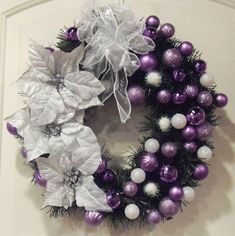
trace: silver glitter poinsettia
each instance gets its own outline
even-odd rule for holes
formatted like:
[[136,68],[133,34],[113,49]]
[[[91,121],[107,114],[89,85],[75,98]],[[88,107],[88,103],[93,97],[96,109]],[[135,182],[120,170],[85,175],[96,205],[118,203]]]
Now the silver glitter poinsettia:
[[88,211],[113,211],[108,205],[106,199],[106,194],[94,183],[92,174],[95,172],[98,167],[101,160],[100,155],[100,149],[98,144],[95,146],[77,148],[72,154],[64,153],[51,153],[49,158],[38,158],[37,161],[38,166],[41,176],[47,180],[47,191],[45,195],[45,200],[44,207],[49,206],[53,206],[69,208],[75,200],[78,207],[84,207]]
[[104,87],[92,73],[85,71],[79,71],[79,64],[83,55],[84,49],[82,45],[79,46],[70,53],[65,53],[61,51],[56,51],[52,53],[47,50],[42,46],[33,41],[31,41],[29,53],[30,60],[32,65],[29,69],[17,82],[17,84],[24,93],[29,97],[30,117],[31,121],[36,125],[42,125],[49,124],[55,121],[59,123],[65,122],[72,118],[78,110],[85,109],[92,106],[100,105],[101,103],[97,96],[104,91]]

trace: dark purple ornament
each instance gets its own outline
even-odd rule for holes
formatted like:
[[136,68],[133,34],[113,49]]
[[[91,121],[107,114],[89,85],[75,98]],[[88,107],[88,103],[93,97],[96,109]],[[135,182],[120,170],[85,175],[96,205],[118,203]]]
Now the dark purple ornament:
[[162,199],[159,204],[159,210],[164,217],[172,217],[178,213],[179,209],[179,203],[177,202],[172,201],[169,197],[166,197]]
[[161,147],[161,153],[165,156],[163,157],[170,158],[174,157],[177,153],[177,147],[175,143],[169,142],[164,143]]
[[184,91],[186,94],[188,98],[193,98],[197,97],[199,90],[197,86],[195,85],[190,84],[185,87]]
[[22,146],[21,151],[21,155],[25,158],[27,158],[27,151],[24,146],[23,148]]
[[115,179],[115,175],[113,171],[109,169],[106,169],[102,174],[102,180],[107,183],[112,183]]
[[167,38],[171,38],[174,34],[175,32],[175,28],[172,24],[168,23],[163,24],[160,28],[160,31],[163,37]]
[[189,153],[195,153],[197,150],[197,145],[195,141],[190,141],[192,142],[185,142],[183,145],[184,150]]
[[108,190],[106,194],[107,204],[113,209],[115,209],[119,207],[121,202],[120,194],[117,192],[113,190]]
[[171,100],[171,92],[169,90],[163,89],[164,90],[160,90],[157,94],[157,101],[162,104],[166,104],[170,102]]
[[78,41],[77,30],[79,30],[75,27],[72,27],[68,29],[65,33],[65,38],[70,41]]
[[182,135],[185,140],[190,141],[196,138],[197,132],[195,128],[193,126],[189,125],[185,127],[182,131]]
[[47,180],[43,178],[40,174],[39,170],[37,170],[34,175],[34,179],[36,183],[37,184],[43,187],[45,187],[47,184]]
[[187,114],[186,117],[187,117],[187,121],[192,125],[197,126],[203,124],[205,120],[206,116],[204,110],[197,106],[192,108],[191,108]]
[[146,95],[145,96],[145,91],[143,87],[138,85],[134,85],[130,87],[129,86],[128,93],[128,97],[131,103],[136,105],[140,105],[145,103]]
[[213,98],[210,92],[208,91],[203,91],[199,93],[197,98],[197,102],[200,106],[205,107],[207,107],[211,105],[213,101]]
[[142,169],[146,172],[152,172],[156,170],[158,166],[158,161],[156,155],[151,153],[145,153],[144,155],[140,157],[140,165],[141,169]]
[[186,93],[183,91],[179,91],[174,93],[173,92],[172,99],[173,103],[179,105],[185,103],[187,99]]
[[145,72],[149,72],[153,70],[157,67],[158,62],[156,57],[154,55],[150,54],[145,54],[147,55],[142,55],[139,57],[140,63],[140,69]]
[[85,221],[87,224],[95,226],[101,224],[103,221],[104,220],[104,216],[102,212],[94,211],[86,211],[85,216]]
[[203,164],[198,164],[194,169],[193,173],[193,177],[197,180],[202,180],[206,178],[208,176],[209,172],[208,166],[206,164],[202,163]]
[[174,186],[170,188],[169,193],[169,197],[172,199],[170,200],[177,201],[181,200],[184,194],[183,189],[179,186]]
[[138,191],[138,185],[132,181],[130,181],[126,182],[123,186],[123,191],[125,194],[126,195],[132,197],[136,195]]
[[104,159],[102,159],[96,171],[96,173],[102,174],[100,173],[102,173],[106,170],[107,166],[107,161]]
[[148,224],[157,224],[161,222],[162,218],[160,214],[157,210],[148,210],[147,213],[147,219],[146,219]]
[[185,80],[186,76],[186,75],[183,69],[181,68],[177,68],[175,69],[174,69],[172,74],[173,78],[174,81],[181,82]]
[[18,135],[17,130],[17,128],[12,125],[11,124],[7,122],[6,127],[8,131],[11,135]]
[[163,57],[162,57],[164,65],[170,68],[176,68],[180,66],[182,62],[182,56],[179,51],[178,49],[174,48],[170,49],[168,49],[163,53]]
[[53,48],[49,47],[45,47],[45,49],[49,51],[51,53],[53,53],[55,50]]
[[180,53],[184,56],[190,56],[193,52],[194,48],[192,44],[193,43],[187,42],[189,41],[185,41],[183,42],[179,45],[179,49]]
[[146,20],[146,25],[147,27],[151,27],[158,28],[160,24],[160,21],[158,17],[154,15],[149,16]]
[[157,32],[155,28],[151,27],[148,27],[144,30],[143,35],[145,36],[152,39],[153,40],[155,40],[157,36]]
[[219,93],[220,94],[216,94],[214,100],[215,107],[216,106],[221,108],[226,106],[228,102],[228,98],[225,94]]
[[197,60],[195,61],[194,61],[193,65],[194,71],[201,74],[205,72],[207,67],[206,62],[202,60]]
[[160,170],[160,178],[163,182],[170,183],[176,181],[178,177],[178,172],[176,168],[174,166],[170,165],[163,165]]
[[200,141],[205,141],[209,139],[212,135],[212,130],[213,132],[212,126],[207,122],[206,122],[201,125],[197,127],[197,139],[202,140]]

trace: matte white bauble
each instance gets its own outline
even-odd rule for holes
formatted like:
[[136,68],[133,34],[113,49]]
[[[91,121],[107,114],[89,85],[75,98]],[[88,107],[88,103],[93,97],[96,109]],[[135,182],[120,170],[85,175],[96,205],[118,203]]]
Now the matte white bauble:
[[215,85],[215,81],[214,77],[206,73],[204,74],[200,77],[200,82],[202,86],[207,88],[211,88]]
[[158,141],[158,140],[151,138],[152,139],[148,139],[145,143],[144,148],[145,146],[145,151],[151,153],[156,153],[159,149],[160,145]]
[[133,169],[131,173],[131,180],[136,183],[138,184],[144,182],[146,178],[146,173],[140,168],[135,168],[137,169]]
[[137,218],[138,218],[140,211],[138,206],[134,204],[130,204],[126,206],[125,211],[125,216],[129,219],[133,220]]
[[169,118],[167,117],[164,117],[160,118],[158,122],[159,128],[160,128],[162,132],[166,132],[170,129],[171,125],[171,122]]
[[151,72],[147,74],[145,78],[147,84],[151,85],[155,87],[159,87],[162,81],[162,78],[160,73],[158,72]]
[[174,115],[171,119],[171,123],[174,128],[178,129],[182,129],[186,126],[187,122],[187,120],[185,116],[182,114],[178,113]]
[[211,159],[213,154],[212,150],[208,147],[207,146],[203,146],[198,149],[197,154],[198,158],[202,159],[207,161]]
[[195,192],[193,188],[189,186],[185,186],[187,187],[183,187],[183,192],[184,194],[182,200],[189,202],[193,201],[195,197]]

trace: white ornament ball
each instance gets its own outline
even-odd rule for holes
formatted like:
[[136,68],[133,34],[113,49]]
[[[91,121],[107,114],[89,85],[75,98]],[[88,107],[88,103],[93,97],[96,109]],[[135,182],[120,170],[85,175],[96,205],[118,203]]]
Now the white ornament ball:
[[144,190],[143,188],[145,194],[150,197],[154,197],[159,194],[159,186],[156,184],[152,182],[148,183],[144,186]]
[[171,123],[174,128],[178,129],[182,129],[186,126],[187,122],[187,120],[185,116],[182,114],[178,113],[174,115],[171,119]]
[[195,192],[193,188],[189,186],[185,186],[187,187],[183,187],[183,192],[184,194],[182,200],[189,202],[193,201],[195,197]]
[[204,74],[200,77],[200,82],[202,86],[207,88],[211,88],[215,85],[215,81],[214,77],[206,73]]
[[131,180],[136,183],[138,184],[144,182],[146,178],[146,173],[140,168],[135,168],[137,169],[133,169],[131,173]]
[[203,159],[207,161],[211,159],[213,154],[212,150],[208,147],[207,146],[203,146],[198,149],[197,154],[198,158]]
[[125,211],[125,216],[129,219],[133,220],[137,218],[138,218],[138,217],[140,213],[139,207],[137,205],[133,204],[130,204],[126,206]]
[[160,148],[160,144],[159,144],[158,140],[151,138],[152,139],[148,139],[145,143],[144,147],[146,152],[152,153],[156,153],[159,149]]
[[159,126],[159,128],[160,128],[162,132],[166,132],[170,129],[171,125],[171,122],[169,118],[167,117],[163,117],[161,118],[160,118],[158,122]]
[[151,72],[147,74],[145,78],[147,84],[151,85],[155,87],[159,87],[162,81],[162,77],[160,73],[158,72]]

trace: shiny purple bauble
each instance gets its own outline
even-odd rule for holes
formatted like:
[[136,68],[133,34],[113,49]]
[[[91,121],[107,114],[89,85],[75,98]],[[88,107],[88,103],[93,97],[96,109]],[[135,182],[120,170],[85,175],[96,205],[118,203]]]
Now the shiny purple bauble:
[[25,158],[27,158],[27,149],[26,151],[25,147],[22,147],[20,151],[21,151],[21,155]]
[[7,122],[6,127],[8,131],[11,135],[18,135],[17,130],[17,128],[12,125],[11,124]]
[[161,222],[162,218],[160,214],[157,210],[148,210],[147,213],[147,217],[146,219],[148,224],[157,224]]
[[216,106],[221,108],[226,106],[228,102],[228,98],[225,94],[219,93],[220,94],[216,94],[214,100],[215,107]]
[[143,35],[153,40],[155,40],[157,36],[157,32],[155,28],[151,27],[148,27],[144,30]]
[[45,47],[45,49],[49,51],[51,53],[53,53],[55,50],[53,48],[49,47]]
[[179,186],[174,186],[170,188],[169,193],[169,197],[172,199],[170,200],[177,201],[181,200],[184,194],[183,189]]
[[156,68],[158,64],[157,58],[154,55],[150,54],[145,54],[147,55],[142,55],[139,57],[140,63],[140,69],[144,72],[149,72],[155,69],[156,69]]
[[149,16],[146,20],[146,25],[147,27],[151,27],[158,28],[160,24],[160,21],[158,17],[154,15]]
[[145,91],[143,87],[138,85],[134,85],[130,87],[129,87],[128,91],[127,94],[128,92],[128,97],[131,103],[135,105],[140,105],[145,103],[146,95],[145,96]]
[[177,153],[177,147],[175,143],[171,142],[168,142],[164,143],[161,147],[161,153],[162,153],[164,157],[169,158],[170,158],[174,157]]
[[138,185],[132,181],[130,181],[126,182],[123,186],[123,191],[125,194],[126,195],[130,197],[132,197],[136,195],[138,191]]
[[170,38],[174,35],[175,31],[175,27],[171,24],[170,23],[166,23],[164,24],[160,27],[160,29],[161,35],[166,38]]
[[102,223],[104,219],[104,216],[102,212],[94,211],[86,211],[85,216],[85,222],[90,225],[94,226],[98,225]]
[[192,108],[191,108],[187,114],[186,116],[187,118],[188,123],[192,124],[190,125],[198,126],[204,123],[206,116],[206,115],[203,109],[197,106]]
[[170,183],[176,181],[178,177],[178,172],[176,168],[174,166],[170,165],[163,165],[160,170],[160,178],[163,182]]
[[186,76],[184,69],[181,68],[177,68],[173,70],[172,76],[173,80],[177,82],[181,82],[185,80]]
[[113,190],[109,190],[106,192],[106,196],[107,204],[113,209],[115,209],[119,207],[121,203],[121,201],[120,194],[117,192]]
[[40,174],[39,170],[37,170],[34,175],[34,177],[35,183],[43,187],[45,187],[47,184],[47,180],[43,178]]
[[179,203],[177,202],[172,201],[169,197],[166,197],[162,199],[159,204],[159,210],[164,217],[172,217],[178,213],[179,209]]
[[210,92],[208,91],[203,91],[199,93],[197,99],[198,106],[199,105],[203,107],[207,107],[211,105],[213,101],[213,98]]
[[189,125],[187,126],[184,128],[183,128],[181,132],[182,132],[182,135],[185,140],[190,141],[196,138],[197,132],[195,128],[193,126]]
[[197,97],[199,90],[197,86],[195,85],[190,84],[185,87],[184,91],[186,94],[188,98],[193,98]]
[[96,173],[100,174],[104,172],[107,168],[107,161],[104,159],[102,159],[96,171]]
[[158,166],[158,161],[156,155],[151,153],[147,153],[143,154],[140,158],[140,165],[141,169],[142,169],[146,172],[152,172],[156,170]]
[[186,93],[183,91],[178,91],[172,94],[172,102],[175,104],[179,105],[185,103],[187,99]]
[[193,177],[197,180],[201,180],[205,179],[208,175],[209,174],[209,170],[207,165],[203,163],[204,164],[198,164],[194,169],[193,173]]
[[190,56],[193,52],[194,48],[192,44],[193,43],[187,42],[189,41],[185,41],[183,42],[179,45],[179,49],[180,53],[184,56]]
[[188,141],[190,142],[185,142],[183,145],[184,150],[189,153],[195,153],[196,152],[198,147],[196,142],[194,141]]
[[179,51],[178,49],[174,48],[170,49],[167,49],[163,54],[162,58],[164,65],[170,68],[176,68],[180,66],[182,62],[182,56]]
[[205,141],[209,139],[212,135],[213,128],[212,128],[211,124],[210,124],[207,122],[206,122],[201,125],[197,127],[197,139],[199,139],[201,141]]
[[65,32],[65,36],[66,40],[73,41],[78,41],[77,30],[79,30],[75,27],[72,27],[70,28]]
[[193,65],[194,71],[201,74],[205,72],[207,67],[207,65],[205,61],[201,60],[198,60],[194,61]]
[[115,175],[113,171],[109,169],[106,169],[102,174],[102,180],[107,183],[112,183],[115,179]]
[[157,93],[156,98],[157,96],[157,101],[162,104],[166,104],[170,102],[171,100],[171,96],[172,96],[170,91],[168,90],[165,89],[161,90]]

